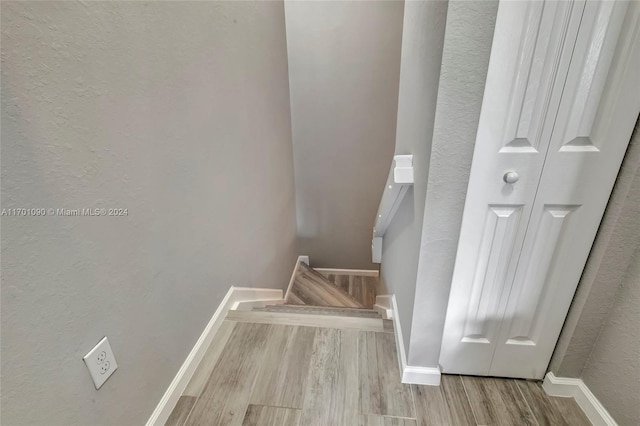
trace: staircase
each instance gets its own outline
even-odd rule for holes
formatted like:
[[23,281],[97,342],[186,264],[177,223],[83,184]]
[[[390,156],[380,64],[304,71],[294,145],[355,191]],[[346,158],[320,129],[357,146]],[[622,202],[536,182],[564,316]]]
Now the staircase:
[[294,280],[286,296],[285,304],[355,308],[372,308],[375,301],[377,286],[377,277],[352,274],[329,273],[325,276],[302,262],[299,262],[296,267]]
[[295,268],[290,286],[285,297],[284,304],[270,305],[263,307],[254,307],[250,310],[234,310],[229,312],[226,319],[230,321],[269,324],[277,324],[348,329],[376,332],[393,332],[393,323],[389,320],[383,320],[381,316],[373,307],[375,301],[378,282],[377,277],[352,271],[324,270],[322,273],[299,261]]
[[373,307],[376,297],[377,273],[370,271],[344,270],[316,270],[299,262],[293,270],[285,299],[257,299],[240,302],[228,311],[181,398],[166,426],[229,424],[249,426],[338,425],[414,425],[415,410],[410,386],[401,383],[393,321],[384,318]]

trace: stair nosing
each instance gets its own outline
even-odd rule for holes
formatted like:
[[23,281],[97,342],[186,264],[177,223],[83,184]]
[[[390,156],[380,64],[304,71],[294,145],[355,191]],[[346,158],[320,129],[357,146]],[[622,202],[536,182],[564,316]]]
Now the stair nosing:
[[[227,312],[226,320],[241,322],[306,326],[320,328],[355,329],[366,331],[383,332],[387,333],[392,331],[384,329],[383,318],[358,317],[334,315],[319,315],[303,313],[303,314],[284,312],[252,311],[240,311],[236,310]],[[334,322],[332,319],[338,319]]]
[[337,307],[320,307],[308,305],[267,305],[263,307],[255,307],[251,310],[261,312],[275,312],[300,314],[332,316],[350,317],[369,318],[383,318],[378,312],[373,310],[353,309]]
[[325,306],[307,305],[303,305],[291,304],[283,303],[285,304],[269,305],[265,305],[268,306],[289,307],[302,308],[302,307],[320,310],[329,308],[330,309],[340,309],[354,311],[359,312],[357,311],[364,312],[370,312],[377,313],[376,309],[366,308],[347,307],[339,306]]

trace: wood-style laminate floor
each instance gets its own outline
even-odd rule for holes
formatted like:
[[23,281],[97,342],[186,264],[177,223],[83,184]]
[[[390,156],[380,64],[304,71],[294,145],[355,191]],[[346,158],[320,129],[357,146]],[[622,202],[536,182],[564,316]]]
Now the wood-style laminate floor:
[[290,304],[332,307],[372,308],[375,302],[378,283],[378,277],[352,274],[321,273],[303,263],[299,263],[296,268],[294,282],[288,294],[286,303]]
[[[353,328],[341,328],[338,322],[329,327],[315,327],[277,323],[256,323],[225,320],[168,421],[168,425],[344,426],[509,425],[586,425],[590,424],[573,399],[548,397],[537,382],[502,379],[444,375],[440,387],[401,384],[398,366],[394,333],[386,327],[381,331]],[[369,321],[375,318],[360,318]]]
[[366,275],[350,274],[342,274],[326,273],[328,274],[321,274],[338,287],[352,296],[367,308],[371,308],[375,303],[378,286],[378,277]]

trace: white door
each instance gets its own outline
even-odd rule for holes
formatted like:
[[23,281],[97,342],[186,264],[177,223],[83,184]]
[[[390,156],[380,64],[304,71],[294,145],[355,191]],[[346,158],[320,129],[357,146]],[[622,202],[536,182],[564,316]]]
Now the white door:
[[598,227],[640,108],[640,60],[639,7],[625,2],[502,1],[499,6],[493,43],[444,331],[440,362],[444,373],[503,376],[539,379],[543,377]]

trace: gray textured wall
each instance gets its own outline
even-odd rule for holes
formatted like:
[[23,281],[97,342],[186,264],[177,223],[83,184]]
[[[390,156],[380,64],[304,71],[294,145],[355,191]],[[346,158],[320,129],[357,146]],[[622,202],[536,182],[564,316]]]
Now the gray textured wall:
[[358,2],[342,1],[308,2],[285,1],[294,154],[297,218],[300,254],[309,254],[311,265],[318,267],[359,268],[371,269],[371,238],[375,216],[392,159],[395,136],[403,11],[403,1]]
[[447,9],[447,1],[436,2],[405,2],[402,45],[395,154],[413,154],[415,184],[413,188],[408,191],[384,237],[381,267],[381,280],[386,294],[395,294],[404,338],[405,349],[408,350],[415,291],[422,224],[424,212],[432,137]]
[[[640,245],[636,244],[636,249],[617,293],[615,301],[610,313],[602,327],[589,359],[582,373],[582,378],[584,382],[620,425],[640,425],[640,250]],[[636,208],[635,214],[640,216],[640,208]],[[635,187],[640,193],[640,184]]]
[[640,424],[640,407],[638,399],[638,388],[640,380],[640,257],[640,133],[637,126],[628,149],[580,282],[551,361],[550,370],[559,376],[582,378],[591,390],[621,425]]
[[[295,259],[295,212],[284,13],[282,2],[1,2],[2,83],[2,207],[67,208],[128,207],[127,217],[2,217],[2,424],[140,425],[145,423],[230,286],[285,287]],[[120,368],[97,392],[81,358],[107,334]]]
[[449,1],[431,154],[422,231],[414,306],[420,306],[413,313],[408,360],[409,365],[433,367],[438,365],[444,323],[467,187],[492,42],[498,1],[471,2],[454,0]]

